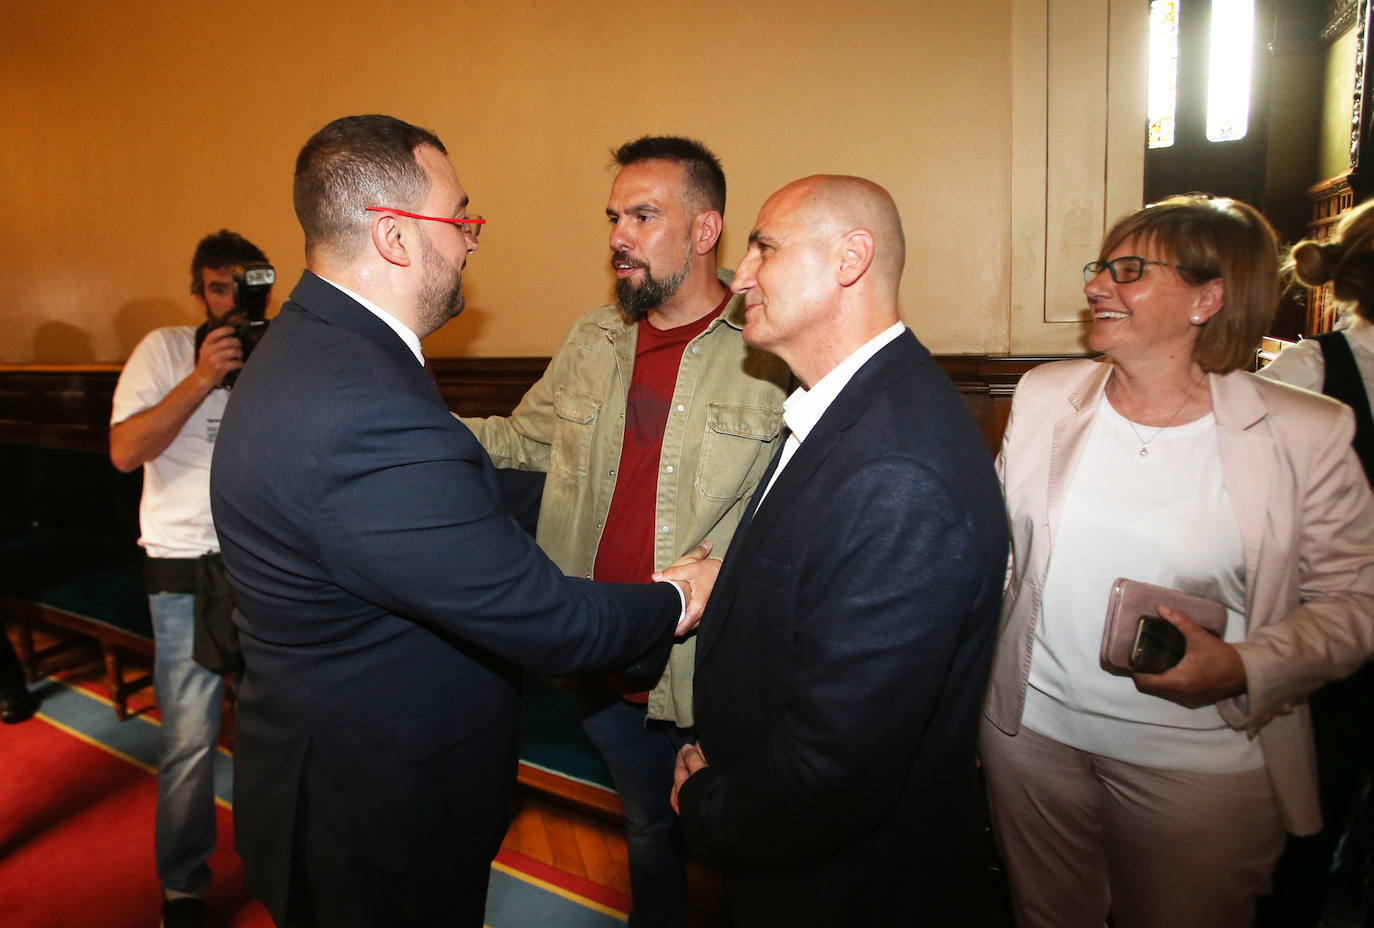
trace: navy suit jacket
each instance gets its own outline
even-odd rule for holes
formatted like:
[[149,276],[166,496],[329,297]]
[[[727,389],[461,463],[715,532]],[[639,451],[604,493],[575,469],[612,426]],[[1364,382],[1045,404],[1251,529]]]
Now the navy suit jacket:
[[992,649],[1007,555],[1007,525],[992,459],[956,389],[909,330],[883,348],[857,372],[810,433],[731,544],[699,631],[695,685],[696,730],[709,766],[688,779],[680,793],[681,821],[692,846],[725,868],[727,902],[734,924],[916,925],[951,888],[937,885],[952,859],[970,860],[978,844],[980,799],[975,760],[979,710]]
[[454,902],[463,883],[485,887],[487,869],[505,831],[517,756],[517,663],[550,674],[629,664],[648,652],[665,655],[681,602],[668,584],[613,586],[566,578],[500,508],[496,472],[476,439],[450,414],[428,374],[394,331],[341,291],[307,271],[234,386],[216,444],[210,489],[215,520],[233,587],[247,668],[239,697],[235,760],[235,831],[249,889],[277,919],[334,926],[481,922],[480,902]]

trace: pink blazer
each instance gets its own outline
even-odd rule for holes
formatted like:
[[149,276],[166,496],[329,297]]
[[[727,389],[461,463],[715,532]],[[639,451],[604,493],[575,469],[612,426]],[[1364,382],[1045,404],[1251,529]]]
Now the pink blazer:
[[[1351,446],[1354,419],[1349,409],[1332,400],[1243,372],[1209,376],[1223,477],[1238,520],[1245,555],[1247,638],[1237,645],[1247,673],[1247,692],[1217,706],[1227,724],[1258,737],[1285,827],[1297,835],[1320,829],[1315,766],[1306,696],[1324,683],[1350,674],[1374,653],[1374,498]],[[1019,731],[1040,600],[1067,489],[1090,431],[1112,364],[1105,360],[1076,360],[1041,365],[1025,375],[1019,383],[997,464],[1011,521],[1012,557],[985,710],[986,720],[1011,736]]]

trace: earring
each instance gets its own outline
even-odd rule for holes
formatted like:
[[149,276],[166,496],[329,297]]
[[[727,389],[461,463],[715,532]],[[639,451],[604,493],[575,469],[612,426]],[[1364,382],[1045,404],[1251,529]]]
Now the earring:
[[1195,325],[1201,325],[1205,320],[1201,314],[1193,314],[1190,318],[1190,322]]

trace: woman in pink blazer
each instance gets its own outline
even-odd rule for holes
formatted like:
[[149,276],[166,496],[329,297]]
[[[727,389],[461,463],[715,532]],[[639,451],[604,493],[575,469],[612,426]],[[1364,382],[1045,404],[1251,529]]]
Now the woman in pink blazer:
[[[999,463],[1012,531],[1012,562],[980,741],[991,807],[1020,925],[1099,928],[1110,909],[1116,928],[1247,928],[1287,832],[1310,833],[1320,826],[1306,696],[1324,682],[1351,673],[1374,652],[1374,501],[1350,445],[1354,421],[1340,404],[1244,373],[1275,306],[1278,285],[1276,240],[1260,214],[1234,201],[1194,196],[1172,198],[1119,219],[1084,272],[1093,327],[1088,344],[1106,358],[1046,364],[1027,373],[1017,389]],[[1227,607],[1225,633],[1214,637],[1180,611],[1157,610],[1187,641],[1184,659],[1164,673],[1115,676],[1099,666],[1098,653],[1111,585],[1120,576],[1202,596]]]

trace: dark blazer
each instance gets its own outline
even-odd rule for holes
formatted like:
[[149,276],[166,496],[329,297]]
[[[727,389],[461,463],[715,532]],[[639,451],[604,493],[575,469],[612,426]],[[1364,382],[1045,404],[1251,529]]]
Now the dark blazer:
[[991,654],[1007,556],[1007,526],[992,460],[958,392],[909,330],[887,345],[862,367],[830,406],[731,545],[699,631],[695,696],[698,740],[710,765],[690,778],[680,792],[681,820],[691,845],[725,869],[727,904],[735,928],[764,924],[815,925],[959,924],[947,911],[941,921],[921,921],[959,894],[947,882],[973,861],[979,838],[979,793],[974,759],[979,708]]
[[506,828],[517,755],[517,687],[513,661],[550,674],[626,665],[647,652],[665,657],[681,601],[669,585],[612,586],[565,578],[499,507],[496,471],[471,433],[451,416],[428,374],[393,330],[337,289],[307,271],[234,386],[213,455],[211,496],[215,520],[236,597],[247,670],[238,699],[234,786],[236,838],[249,889],[280,923],[352,926],[481,924],[487,871]]

